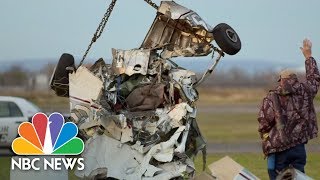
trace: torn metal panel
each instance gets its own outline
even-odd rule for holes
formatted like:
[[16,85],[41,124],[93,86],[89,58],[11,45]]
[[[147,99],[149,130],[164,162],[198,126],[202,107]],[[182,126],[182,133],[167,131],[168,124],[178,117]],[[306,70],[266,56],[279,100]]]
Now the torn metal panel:
[[236,162],[228,156],[225,157],[209,165],[208,167],[212,174],[216,179],[228,179],[241,180],[245,178],[245,179],[256,180],[260,180],[257,177],[247,170],[242,166]]
[[188,104],[183,102],[184,103],[177,104],[174,106],[169,108],[157,109],[156,108],[156,113],[159,118],[158,122],[157,120],[157,128],[163,132],[167,132],[171,130],[173,128],[179,127],[183,125],[180,121],[189,113],[193,112],[193,108],[189,105]]
[[168,114],[166,113],[170,110],[166,109],[157,109],[156,112],[157,116],[158,114],[159,120],[157,122],[157,128],[162,132],[166,134],[173,128],[170,125],[170,118]]
[[157,161],[162,162],[168,162],[172,161],[173,157],[174,149],[172,148],[168,148],[160,150],[160,152],[159,152],[153,156]]
[[[81,104],[75,103],[71,101],[70,100],[71,111],[70,113],[71,119],[73,122],[80,125],[87,121],[89,121],[90,107],[90,105],[88,104]],[[77,105],[72,105],[75,104]]]
[[[87,138],[95,133],[97,129],[93,128],[94,127],[98,126],[100,124],[96,118],[96,114],[98,113],[100,106],[91,101],[85,101],[79,98],[76,98],[70,95],[70,117],[71,121],[75,123],[78,127],[81,135],[87,136],[83,138]],[[70,94],[72,94],[72,91],[70,91]]]
[[135,144],[131,146],[131,148],[137,151],[142,154],[144,154],[150,150],[153,145],[154,144],[147,146],[141,145],[141,142],[140,141],[136,141],[136,142]]
[[308,176],[302,172],[294,168],[287,168],[280,172],[276,179],[279,180],[285,179],[298,180],[312,180],[314,179]]
[[172,69],[169,74],[170,78],[175,82],[179,84],[177,85],[172,85],[175,87],[180,90],[182,98],[184,98],[188,101],[193,102],[197,100],[198,98],[198,93],[195,88],[194,90],[193,84],[197,82],[197,78],[195,73],[191,71],[187,70],[176,69]]
[[122,133],[122,129],[118,127],[114,121],[111,121],[107,127],[104,127],[109,134],[110,132],[111,137],[113,137],[115,139],[120,141],[121,139]]
[[145,48],[158,49],[163,48],[163,53],[162,51],[161,57],[166,59],[167,58],[181,56],[189,57],[192,56],[205,56],[212,52],[212,45],[210,44],[213,40],[212,28],[206,23],[202,19],[198,14],[172,1],[162,1],[161,5],[158,10],[158,13],[150,29],[141,46],[141,48]]
[[[140,171],[143,172],[147,171],[148,169],[151,158],[155,158],[157,161],[162,162],[169,162],[172,160],[173,156],[173,148],[181,134],[185,128],[185,126],[180,126],[167,142],[163,142],[153,146],[144,157],[142,163],[141,161]],[[177,168],[171,169],[173,168],[164,169],[165,165],[161,166],[161,165],[158,166],[164,170],[164,171],[157,175],[151,178],[154,179],[162,179],[160,178],[170,179],[170,178],[182,176],[182,174],[185,170],[186,169],[186,165],[180,166],[173,166]],[[167,164],[171,164],[169,163],[164,163]]]
[[143,158],[143,155],[131,149],[129,145],[123,144],[119,141],[104,135],[96,135],[87,141],[85,145],[85,149],[82,155],[84,158],[85,170],[81,171],[76,170],[75,174],[81,178],[88,177],[91,173],[93,171],[100,168],[105,168],[108,170],[107,175],[109,177],[113,177],[119,179],[141,179],[141,174],[139,170],[139,166]]
[[139,74],[146,75],[147,73],[151,51],[147,49],[145,50],[141,49],[131,50],[122,50],[112,49],[113,59],[112,65],[113,69],[113,71],[117,74],[126,74],[130,76],[134,74]]
[[121,132],[122,132],[121,135],[121,143],[132,142],[133,142],[133,133],[132,128],[126,127],[124,128],[123,128]]
[[[146,155],[144,155],[133,149],[128,145],[104,135],[96,135],[89,139],[86,143],[85,149],[82,155],[85,159],[85,171],[76,171],[76,175],[79,177],[89,177],[92,172],[102,168],[107,169],[107,177],[115,177],[118,179],[160,179],[166,177],[170,178],[182,176],[187,169],[188,164],[180,162],[170,162],[173,155],[170,153],[166,156],[166,152],[169,148],[173,154],[173,147],[185,127],[180,127],[170,139],[151,148]],[[151,158],[156,158],[162,162],[168,162],[170,163],[161,164],[157,166],[150,164],[149,165]],[[115,160],[114,157],[118,157]]]
[[[98,119],[95,121],[91,121],[91,123],[96,123],[98,127],[100,124],[106,131],[108,133],[114,138],[121,141],[121,143],[132,142],[133,140],[133,131],[131,127],[127,126],[127,124],[126,117],[122,114],[118,115],[104,115],[103,117],[99,117],[101,118],[95,117]],[[85,128],[83,129],[87,128],[85,127],[80,126],[79,128]]]
[[158,12],[170,17],[175,20],[180,19],[188,20],[185,22],[187,22],[193,27],[198,27],[196,26],[203,28],[207,31],[211,32],[214,29],[204,21],[198,14],[191,10],[178,4],[173,1],[163,1],[162,0],[161,5],[158,10]]
[[114,121],[117,126],[122,129],[126,128],[127,126],[127,120],[125,116],[126,115],[121,114],[117,115],[111,115],[107,117]]
[[187,70],[179,69],[172,69],[170,72],[170,77],[175,81],[182,85],[191,85],[195,83],[196,81],[197,83],[197,77],[195,73],[191,71]]
[[189,133],[190,127],[190,123],[192,122],[188,121],[186,125],[186,127],[183,133],[181,143],[176,145],[177,147],[174,151],[179,153],[183,153],[185,152],[186,144]]
[[70,97],[81,100],[85,102],[89,102],[89,103],[93,100],[97,100],[101,94],[102,86],[103,88],[103,83],[99,78],[94,75],[86,68],[82,66],[80,66],[77,70],[76,72],[69,74],[69,88],[70,86],[69,93]]
[[170,118],[171,119],[170,124],[171,127],[174,128],[178,127],[182,125],[180,121],[182,120],[182,118],[186,116],[188,112],[192,112],[194,110],[186,103],[182,103],[175,105],[175,106],[168,114],[168,115]]
[[[152,157],[154,158],[157,157],[158,154],[162,154],[163,153],[167,154],[166,150],[170,148],[173,148],[181,134],[185,128],[185,126],[180,126],[176,131],[170,138],[169,140],[161,143],[157,144],[150,149],[146,155],[145,155],[141,165],[142,168],[146,167],[149,163]],[[161,162],[168,162],[168,159],[172,159],[173,155],[172,157],[170,154],[166,156],[168,157],[160,158],[163,156],[160,156],[157,160]],[[172,152],[173,154],[173,151]]]

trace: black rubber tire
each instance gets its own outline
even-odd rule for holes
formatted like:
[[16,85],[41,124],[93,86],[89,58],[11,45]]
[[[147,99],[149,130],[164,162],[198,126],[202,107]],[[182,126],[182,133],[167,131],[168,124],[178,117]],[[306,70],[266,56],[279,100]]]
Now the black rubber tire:
[[68,76],[69,72],[65,69],[68,67],[74,67],[74,57],[72,55],[65,53],[60,57],[60,58],[55,70],[54,74],[57,79],[61,79],[62,77],[66,77],[68,80]]
[[238,35],[233,28],[229,26],[230,25],[224,23],[220,23],[214,28],[212,32],[215,40],[218,45],[221,49],[222,51],[230,55],[234,55],[238,53],[240,51],[241,47],[241,41]]
[[[60,58],[55,70],[51,84],[51,90],[52,88],[55,92],[57,96],[65,97],[69,97],[69,71],[65,69],[68,67],[75,67],[74,61],[74,57],[72,55],[65,53],[60,57]],[[54,85],[56,84],[60,84],[58,86]]]

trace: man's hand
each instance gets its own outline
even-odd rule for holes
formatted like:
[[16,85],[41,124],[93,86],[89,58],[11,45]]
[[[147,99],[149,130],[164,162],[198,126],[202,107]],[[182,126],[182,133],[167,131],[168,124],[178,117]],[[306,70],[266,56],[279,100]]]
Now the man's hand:
[[312,49],[311,51],[312,47],[312,44],[310,40],[308,39],[304,39],[303,42],[303,47],[300,47],[301,50],[306,59],[310,59],[308,58],[312,57]]

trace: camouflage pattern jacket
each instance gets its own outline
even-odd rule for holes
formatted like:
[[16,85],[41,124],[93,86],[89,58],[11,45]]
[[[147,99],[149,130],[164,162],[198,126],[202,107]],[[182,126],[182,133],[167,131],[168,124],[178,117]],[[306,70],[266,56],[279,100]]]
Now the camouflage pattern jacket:
[[311,139],[317,137],[318,129],[316,115],[313,103],[313,100],[317,93],[320,82],[320,77],[316,61],[312,58],[308,58],[305,63],[306,69],[306,82],[304,83],[295,82],[292,87],[294,92],[290,95],[284,96],[280,94],[280,85],[276,90],[270,91],[264,99],[258,116],[259,126],[258,132],[259,131],[262,141],[262,148],[265,155],[276,152],[280,152],[295,146],[299,144],[306,143]]

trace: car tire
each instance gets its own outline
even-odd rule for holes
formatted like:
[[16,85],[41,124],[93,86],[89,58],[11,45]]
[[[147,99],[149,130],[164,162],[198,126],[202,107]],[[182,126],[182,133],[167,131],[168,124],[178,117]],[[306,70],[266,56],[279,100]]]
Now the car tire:
[[240,51],[241,47],[241,43],[240,39],[238,35],[233,28],[229,26],[230,25],[224,23],[220,23],[214,28],[212,32],[215,40],[219,47],[220,47],[222,51],[230,55],[234,55],[238,53]]

